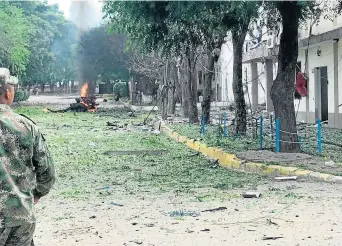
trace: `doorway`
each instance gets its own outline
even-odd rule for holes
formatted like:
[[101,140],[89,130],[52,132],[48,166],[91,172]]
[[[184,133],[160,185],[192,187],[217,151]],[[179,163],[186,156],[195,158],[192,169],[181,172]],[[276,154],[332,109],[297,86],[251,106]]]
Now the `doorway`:
[[315,92],[316,90],[315,97],[315,115],[316,119],[321,119],[322,122],[327,121],[328,121],[328,79],[327,66],[323,67],[316,67],[315,72]]

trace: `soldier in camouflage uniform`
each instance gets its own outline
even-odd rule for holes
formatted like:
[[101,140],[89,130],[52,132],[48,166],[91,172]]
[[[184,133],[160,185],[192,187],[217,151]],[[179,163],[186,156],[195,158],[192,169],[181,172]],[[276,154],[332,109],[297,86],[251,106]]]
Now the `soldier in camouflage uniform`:
[[55,181],[55,174],[53,161],[46,145],[44,138],[34,123],[26,117],[16,114],[8,107],[12,104],[14,96],[14,85],[7,83],[10,81],[0,77],[0,246],[26,246],[33,245],[33,236],[36,221],[34,205],[38,202],[40,198],[48,194]]

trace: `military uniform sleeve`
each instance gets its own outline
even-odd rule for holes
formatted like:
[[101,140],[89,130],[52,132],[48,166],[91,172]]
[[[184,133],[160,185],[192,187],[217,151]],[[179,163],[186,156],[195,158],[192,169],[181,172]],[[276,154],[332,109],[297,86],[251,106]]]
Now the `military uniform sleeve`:
[[55,182],[55,173],[54,162],[52,157],[47,147],[47,145],[43,136],[39,131],[40,130],[35,129],[34,132],[35,138],[33,152],[33,164],[35,168],[36,177],[36,181],[37,185],[33,192],[34,196],[39,198],[44,196],[48,194]]

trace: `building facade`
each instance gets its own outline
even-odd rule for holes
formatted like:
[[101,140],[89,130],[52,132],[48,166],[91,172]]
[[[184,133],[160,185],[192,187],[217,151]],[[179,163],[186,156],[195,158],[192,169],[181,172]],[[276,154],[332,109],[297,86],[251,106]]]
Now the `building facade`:
[[[327,123],[329,127],[342,128],[342,85],[342,16],[338,16],[332,20],[321,18],[318,24],[313,25],[311,34],[309,38],[309,28],[311,20],[299,30],[299,51],[297,67],[297,72],[301,71],[306,73],[308,79],[307,84],[307,96],[303,97],[299,100],[295,99],[294,102],[298,121],[310,123],[314,123],[318,118]],[[260,104],[266,104],[267,112],[273,112],[273,107],[270,92],[273,81],[277,74],[277,59],[281,30],[280,25],[278,30],[268,30],[264,28],[255,27],[253,33],[253,38],[247,35],[243,53],[243,80],[245,84],[245,97],[247,104],[251,104],[252,108],[256,108]],[[233,70],[233,60],[232,45],[229,36],[227,42],[221,49],[219,81],[222,87],[221,96],[222,101],[229,103],[234,101],[232,86]],[[294,85],[295,87],[296,74],[294,74]]]

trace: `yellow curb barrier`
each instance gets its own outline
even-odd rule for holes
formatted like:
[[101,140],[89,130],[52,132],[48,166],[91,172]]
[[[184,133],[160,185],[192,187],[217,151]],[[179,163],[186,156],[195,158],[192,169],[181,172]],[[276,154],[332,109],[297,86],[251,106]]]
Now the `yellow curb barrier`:
[[242,161],[233,154],[227,153],[221,149],[212,147],[209,147],[205,144],[193,139],[189,139],[185,136],[179,134],[168,127],[165,124],[161,123],[161,131],[171,138],[181,143],[185,143],[187,147],[194,150],[199,152],[204,155],[209,159],[218,160],[220,166],[231,169],[251,173],[273,176],[277,175],[290,176],[296,176],[301,177],[312,178],[320,181],[338,183],[342,183],[342,177],[329,174],[311,171],[294,167],[288,167],[276,165],[268,165],[260,163],[257,163]]
[[194,143],[194,150],[199,151],[200,149],[200,142],[196,141]]

